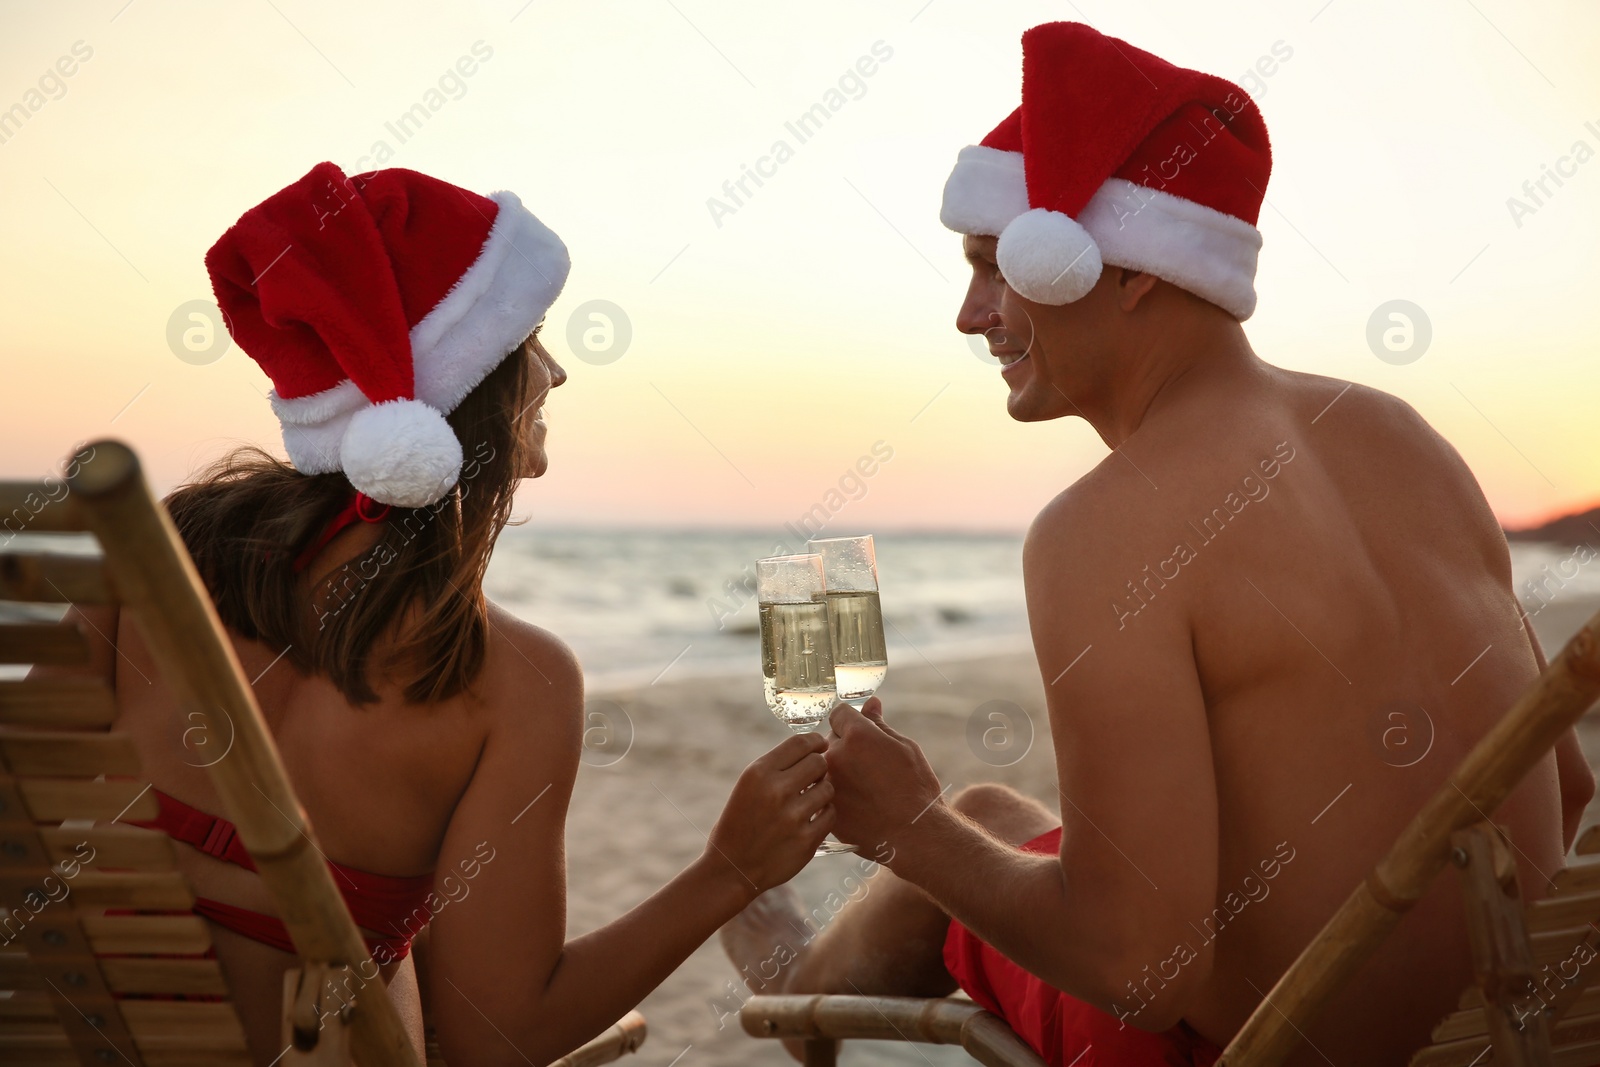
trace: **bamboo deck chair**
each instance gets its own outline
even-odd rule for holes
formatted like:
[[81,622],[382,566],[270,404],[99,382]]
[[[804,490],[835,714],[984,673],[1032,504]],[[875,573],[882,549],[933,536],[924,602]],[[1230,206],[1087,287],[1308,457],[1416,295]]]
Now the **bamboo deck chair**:
[[1551,894],[1524,906],[1518,899],[1514,863],[1504,840],[1482,823],[1459,833],[1451,860],[1460,868],[1479,982],[1464,991],[1457,1010],[1434,1027],[1431,1044],[1411,1057],[1411,1067],[1481,1067],[1485,1064],[1556,1064],[1577,1067],[1600,1064],[1600,988],[1591,988],[1600,942],[1600,825],[1590,827],[1574,845],[1578,859],[1554,874]]
[[[1301,1032],[1379,945],[1448,864],[1460,871],[1476,974],[1454,1012],[1436,1026],[1431,1044],[1411,1057],[1411,1067],[1597,1066],[1600,1060],[1600,964],[1600,826],[1591,826],[1574,845],[1578,859],[1555,874],[1550,895],[1526,905],[1521,902],[1510,842],[1487,819],[1535,765],[1600,697],[1600,617],[1597,613],[1569,642],[1534,683],[1471,751],[1269,993],[1225,1050],[1218,1067],[1277,1067],[1302,1040]],[[865,1038],[959,1044],[987,1067],[1019,1067],[1039,1060],[1001,1020],[961,1001],[843,996],[752,996],[741,1011],[742,1026],[753,1036],[805,1039],[806,1067],[832,1067],[836,1039]]]
[[1044,1067],[1044,1061],[999,1017],[964,999],[813,994],[753,996],[746,1001],[740,1013],[742,1028],[753,1037],[803,1040],[805,1067],[834,1067],[838,1041],[849,1039],[885,1040],[960,1046],[984,1067]]
[[[212,945],[204,920],[186,912],[194,898],[165,835],[118,822],[157,814],[129,738],[109,731],[114,715],[113,692],[97,679],[49,677],[0,681],[0,1062],[11,1065],[128,1064],[132,1067],[193,1067],[252,1063],[219,964],[203,955]],[[239,663],[173,524],[151,493],[134,454],[118,442],[100,441],[75,456],[66,480],[0,484],[0,601],[20,602],[0,620],[0,664],[71,666],[88,662],[90,642],[106,639],[59,620],[67,605],[119,604],[137,624],[189,721],[211,738],[234,739],[207,771],[300,953],[304,966],[285,975],[282,1064],[422,1067],[392,1003],[375,980],[377,970],[324,862]],[[560,1062],[567,1067],[593,1067],[636,1049],[645,1037],[643,1018],[632,1013],[610,1031]],[[58,534],[93,532],[101,554],[12,550],[13,533]]]

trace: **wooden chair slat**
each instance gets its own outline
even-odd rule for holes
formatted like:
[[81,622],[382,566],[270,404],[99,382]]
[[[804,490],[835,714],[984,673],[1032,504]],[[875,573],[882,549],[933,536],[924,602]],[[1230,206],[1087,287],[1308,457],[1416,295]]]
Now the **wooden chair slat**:
[[1550,897],[1529,905],[1527,921],[1530,931],[1560,929],[1585,925],[1592,921],[1600,920],[1600,891]]
[[78,1067],[78,1054],[73,1051],[66,1032],[58,1022],[54,1031],[25,1029],[8,1024],[0,1033],[0,1061],[8,1067]]
[[146,1067],[252,1067],[254,1061],[246,1051],[236,1051],[211,1050],[198,1052],[180,1051],[162,1051],[146,1052],[144,1056]]
[[80,819],[109,822],[123,818],[139,821],[153,820],[159,815],[159,805],[146,783],[122,779],[95,780],[62,778],[18,778],[18,786],[33,819],[40,822],[57,822]]
[[0,599],[47,603],[66,603],[96,605],[114,603],[114,598],[102,558],[59,553],[0,553]]
[[1581,1016],[1565,1018],[1555,1029],[1555,1035],[1561,1046],[1568,1048],[1582,1046],[1593,1048],[1600,1048],[1600,1014],[1591,1012]]
[[[1578,944],[1595,933],[1590,927],[1584,926],[1532,933],[1529,938],[1535,964],[1541,967],[1559,967],[1574,959]],[[1475,984],[1466,986],[1458,1002],[1458,1009],[1481,1009],[1484,1002],[1480,991]]]
[[1579,855],[1592,855],[1600,852],[1600,822],[1584,830],[1577,839],[1574,846],[1574,852]]
[[78,1067],[80,1062],[72,1051],[59,1052],[52,1050],[36,1051],[15,1059],[8,1056],[6,1061],[9,1067]]
[[0,1020],[6,1020],[5,1032],[9,1032],[12,1025],[21,1025],[20,1020],[26,1020],[41,1024],[47,1023],[59,1030],[54,1009],[48,997],[41,991],[8,991],[9,995],[0,998]]
[[30,623],[0,623],[0,664],[29,664],[59,666],[81,666],[89,661],[89,648],[86,638],[78,627],[66,624]]
[[88,867],[136,869],[150,871],[175,870],[176,856],[170,838],[158,831],[117,824],[106,824],[77,829],[62,827],[41,827],[38,832],[53,863],[75,862]]
[[[1483,1036],[1487,1033],[1483,1012],[1480,1008],[1457,1011],[1446,1018],[1433,1030],[1432,1041],[1439,1043]],[[1583,992],[1566,1019],[1557,1024],[1555,1036],[1559,1041],[1565,1030],[1577,1020],[1600,1013],[1600,987],[1591,987]]]
[[16,726],[90,727],[109,727],[115,716],[114,694],[105,684],[93,679],[31,679],[18,681],[0,681],[0,724]]
[[1492,1063],[1491,1047],[1487,1037],[1477,1037],[1428,1046],[1414,1054],[1409,1061],[1409,1067],[1482,1067],[1487,1063]]
[[99,915],[83,914],[79,919],[92,948],[98,954],[157,954],[190,955],[202,954],[213,948],[210,933],[203,920],[193,914],[165,916],[147,915]]
[[[24,887],[18,883],[41,878],[49,872],[54,862],[35,834],[31,825],[21,821],[0,819],[0,908],[14,907],[22,899],[17,895]],[[0,787],[0,806],[6,806],[6,800],[15,796],[14,792]],[[0,937],[5,937],[4,928],[0,926]]]
[[1587,1041],[1581,1044],[1565,1045],[1556,1049],[1553,1058],[1553,1067],[1592,1067],[1596,1064],[1600,1064],[1600,1041]]
[[1565,895],[1600,888],[1600,862],[1590,861],[1578,861],[1570,864],[1556,873],[1553,879],[1556,887],[1553,895]]
[[20,533],[50,533],[83,531],[88,528],[80,503],[60,481],[46,482],[0,482],[0,540],[9,540],[9,535]]
[[29,960],[26,951],[21,948],[2,948],[0,952],[0,990],[44,990],[44,983]]
[[129,737],[119,733],[96,733],[29,731],[23,734],[0,729],[0,764],[17,776],[57,777],[138,776],[140,769],[138,755]]
[[193,906],[194,896],[185,878],[177,871],[153,872],[110,872],[85,869],[69,882],[73,902],[77,907],[151,909],[187,909]]
[[149,1055],[157,1052],[246,1051],[244,1032],[231,1004],[222,1002],[200,1002],[127,1000],[121,1003],[124,1018],[141,1051]]
[[1558,964],[1572,956],[1574,949],[1583,938],[1593,932],[1586,926],[1530,932],[1530,941],[1533,951],[1534,962],[1540,966]]
[[112,992],[119,995],[150,994],[215,995],[226,996],[229,991],[218,963],[212,959],[171,959],[105,958],[100,961],[100,968]]

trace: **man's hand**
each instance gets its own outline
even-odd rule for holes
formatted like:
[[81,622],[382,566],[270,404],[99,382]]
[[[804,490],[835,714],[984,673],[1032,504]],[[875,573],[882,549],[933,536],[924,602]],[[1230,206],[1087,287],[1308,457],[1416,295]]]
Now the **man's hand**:
[[867,701],[861,713],[846,704],[837,705],[829,717],[835,738],[827,750],[828,778],[834,785],[837,816],[834,831],[841,840],[860,847],[864,855],[890,865],[890,857],[904,846],[918,821],[941,799],[941,785],[919,746],[884,723],[882,703],[875,696]]

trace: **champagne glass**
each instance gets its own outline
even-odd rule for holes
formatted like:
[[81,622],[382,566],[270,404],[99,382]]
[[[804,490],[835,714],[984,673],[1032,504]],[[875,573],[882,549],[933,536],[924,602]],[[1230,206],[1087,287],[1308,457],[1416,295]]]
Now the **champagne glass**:
[[828,623],[822,560],[812,554],[771,557],[757,561],[757,588],[765,695],[768,706],[780,721],[797,733],[812,732],[824,724],[837,690]]
[[[812,554],[771,557],[757,561],[757,593],[761,638],[762,662],[766,702],[778,720],[798,734],[824,729],[837,692],[821,556]],[[818,847],[817,855],[856,851],[853,847],[829,838]]]
[[823,560],[826,603],[838,699],[859,710],[882,683],[887,673],[886,647],[878,586],[873,537],[869,536],[814,539],[806,546]]

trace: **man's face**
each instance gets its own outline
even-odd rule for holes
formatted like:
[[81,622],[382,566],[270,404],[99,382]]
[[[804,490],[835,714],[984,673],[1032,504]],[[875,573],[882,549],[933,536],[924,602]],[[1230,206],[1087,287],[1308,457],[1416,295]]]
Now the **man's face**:
[[997,238],[990,236],[966,236],[962,245],[973,274],[956,322],[962,333],[985,336],[991,353],[1001,361],[1000,373],[1010,388],[1006,409],[1013,419],[1026,422],[1047,420],[1080,413],[1072,399],[1092,380],[1094,340],[1103,331],[1095,325],[1102,312],[1101,285],[1073,304],[1055,306],[1038,304],[1019,296],[1006,282],[996,262]]

